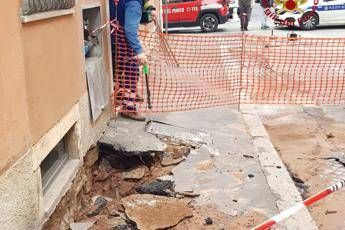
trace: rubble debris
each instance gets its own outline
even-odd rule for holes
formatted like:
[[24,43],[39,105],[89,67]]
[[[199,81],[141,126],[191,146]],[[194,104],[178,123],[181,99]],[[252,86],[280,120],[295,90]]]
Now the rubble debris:
[[107,205],[108,201],[109,200],[104,197],[100,196],[99,196],[95,199],[94,204],[95,205],[105,207]]
[[99,215],[103,209],[107,206],[108,201],[103,197],[99,196],[95,201],[94,203],[88,211],[87,210],[86,216],[89,217],[93,217]]
[[98,195],[93,197],[92,196],[92,200],[93,204],[97,205],[103,203],[101,202],[105,203],[113,201],[113,199],[108,197]]
[[135,229],[133,225],[129,223],[124,219],[121,217],[110,217],[110,219],[108,215],[99,215],[98,217],[97,215],[97,220],[95,224],[92,226],[91,230],[95,230],[112,229],[119,229],[130,230]]
[[256,176],[252,174],[248,174],[248,178],[250,178],[250,179],[255,177]]
[[178,195],[180,195],[184,197],[192,197],[192,198],[200,196],[200,194],[198,193],[196,193],[192,191],[186,191],[182,192],[177,192]]
[[208,225],[212,225],[213,223],[213,221],[211,217],[207,217],[205,220],[205,224]]
[[147,230],[156,229],[163,229],[175,226],[181,221],[187,218],[192,217],[192,211],[184,201],[175,198],[171,198],[153,195],[143,194],[134,194],[122,199],[123,206],[124,206],[127,217],[134,222],[135,222],[138,228]]
[[130,171],[123,172],[122,176],[124,180],[138,180],[144,177],[146,173],[149,169],[145,166],[143,165],[138,167],[128,170]]
[[123,207],[120,203],[116,202],[111,202],[107,207],[108,212],[109,216],[116,217],[120,215],[120,212],[124,212]]
[[162,196],[173,196],[174,194],[174,184],[172,181],[168,180],[160,180],[158,179],[152,182],[148,183],[147,183],[136,188],[136,190],[138,193],[145,194],[150,194]]
[[87,230],[91,228],[94,224],[97,221],[95,220],[91,221],[83,222],[71,223],[70,224],[69,228],[72,230]]
[[173,175],[165,175],[158,178],[160,180],[168,180],[174,182],[174,178]]
[[170,158],[165,158],[161,161],[161,165],[166,167],[167,166],[176,165],[185,160],[185,158],[183,157],[181,157],[176,159]]

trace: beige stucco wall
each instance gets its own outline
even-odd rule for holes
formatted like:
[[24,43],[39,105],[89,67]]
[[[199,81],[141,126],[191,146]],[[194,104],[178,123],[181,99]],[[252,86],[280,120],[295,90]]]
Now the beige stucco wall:
[[30,121],[30,128],[33,138],[33,144],[58,121],[77,102],[79,98],[86,89],[83,76],[81,55],[82,51],[78,37],[77,22],[75,15],[68,15],[34,22],[23,24],[23,41],[27,91],[28,103],[28,109]]
[[[73,14],[22,24],[20,20],[20,0],[3,1],[2,6],[5,10],[0,15],[0,152],[0,204],[0,223],[1,229],[37,229],[51,213],[44,213],[44,207],[39,165],[41,161],[73,125],[73,132],[70,136],[69,147],[72,158],[77,158],[81,160],[90,147],[96,143],[105,128],[107,122],[113,113],[111,102],[96,121],[92,122],[87,90],[83,49],[82,7],[102,5],[102,23],[106,22],[108,17],[107,6],[108,0],[78,0]],[[103,35],[105,73],[111,88],[111,80],[109,34],[108,28]],[[61,186],[68,188],[74,179],[70,177],[69,181],[63,180]],[[57,203],[64,194],[58,191],[54,195]]]
[[27,110],[26,97],[25,76],[23,50],[21,39],[21,23],[18,15],[19,1],[3,1],[0,7],[4,9],[0,15],[0,101],[0,174],[1,174],[20,157],[26,152],[30,142],[29,122]]
[[[39,161],[50,152],[46,145],[55,146],[60,138],[49,138],[50,133],[58,133],[61,137],[65,134],[57,132],[69,129],[71,124],[59,121],[67,119],[72,109],[77,112],[73,137],[78,140],[74,143],[71,157],[81,159],[91,146],[96,143],[112,113],[111,102],[96,122],[92,122],[87,90],[84,61],[81,6],[85,1],[77,1],[74,14],[36,21],[22,24],[20,20],[20,0],[3,1],[2,5],[6,10],[0,14],[0,145],[0,202],[4,205],[0,205],[0,223],[1,229],[38,229],[47,213],[43,213],[43,209]],[[110,65],[106,32],[104,33],[103,41],[105,50],[103,58],[105,65],[106,76],[110,85]],[[107,16],[106,7],[102,5],[102,19],[105,23]],[[54,195],[58,200],[63,196],[62,192],[57,191]],[[107,1],[91,0],[87,3],[103,3]],[[70,185],[73,179],[69,181],[63,181],[65,187]],[[60,123],[70,125],[65,127],[59,127]]]

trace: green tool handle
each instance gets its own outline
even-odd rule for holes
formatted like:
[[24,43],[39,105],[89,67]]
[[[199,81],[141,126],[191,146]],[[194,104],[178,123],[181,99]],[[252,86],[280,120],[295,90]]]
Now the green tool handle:
[[147,64],[144,64],[143,69],[143,71],[145,75],[148,74],[149,74],[149,68]]
[[151,111],[152,108],[151,101],[151,95],[149,85],[149,81],[148,76],[149,72],[149,68],[147,64],[146,63],[143,67],[143,71],[145,75],[146,84],[147,96],[148,107]]

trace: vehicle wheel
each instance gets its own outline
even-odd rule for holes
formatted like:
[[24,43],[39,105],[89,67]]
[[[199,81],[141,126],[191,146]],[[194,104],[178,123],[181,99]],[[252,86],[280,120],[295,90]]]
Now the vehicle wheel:
[[212,14],[206,14],[202,16],[200,20],[200,26],[203,32],[214,32],[216,31],[218,27],[219,21],[216,15]]
[[304,14],[303,15],[300,21],[300,25],[301,29],[306,30],[313,30],[318,26],[319,22],[318,16],[313,12],[308,12]]

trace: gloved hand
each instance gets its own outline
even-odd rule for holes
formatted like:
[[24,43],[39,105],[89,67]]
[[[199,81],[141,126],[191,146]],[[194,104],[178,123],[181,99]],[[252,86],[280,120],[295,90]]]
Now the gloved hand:
[[148,60],[146,54],[143,52],[139,54],[138,53],[137,58],[138,60],[140,65],[144,65],[147,64]]

